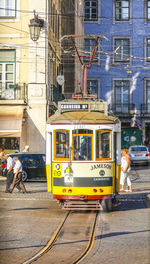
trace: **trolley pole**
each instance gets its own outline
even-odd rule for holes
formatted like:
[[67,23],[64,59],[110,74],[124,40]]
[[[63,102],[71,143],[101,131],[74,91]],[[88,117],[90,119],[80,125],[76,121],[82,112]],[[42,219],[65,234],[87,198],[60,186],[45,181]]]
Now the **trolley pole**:
[[84,68],[84,94],[88,93],[87,92],[87,65],[85,65]]

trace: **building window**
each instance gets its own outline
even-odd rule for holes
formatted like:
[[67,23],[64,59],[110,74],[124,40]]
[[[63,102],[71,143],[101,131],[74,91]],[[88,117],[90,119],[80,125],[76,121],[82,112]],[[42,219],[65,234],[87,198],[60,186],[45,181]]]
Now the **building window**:
[[87,92],[90,94],[94,94],[94,95],[98,94],[98,80],[87,80]]
[[84,3],[84,20],[87,21],[97,21],[98,19],[98,0],[85,0]]
[[6,18],[4,17],[12,18],[16,17],[16,2],[18,1],[14,0],[2,0],[4,1],[0,1],[0,18]]
[[146,104],[150,104],[150,80],[146,80],[146,88],[145,101]]
[[[0,50],[0,98],[6,97],[7,100],[7,95],[14,97],[14,90],[10,88],[10,84],[11,85],[15,83],[15,60],[16,54],[15,50]],[[12,99],[14,98],[9,98]]]
[[115,17],[116,21],[128,21],[130,18],[130,0],[115,0]]
[[130,81],[128,80],[115,80],[114,83],[114,98],[115,108],[116,112],[124,112],[124,113],[128,112],[129,108],[129,104],[130,98],[129,100],[130,90]]
[[[85,39],[85,43],[84,41],[85,45],[84,43],[85,47],[86,55],[85,54],[84,60],[85,62],[89,62],[91,58],[90,57],[94,48],[96,43],[95,39]],[[94,56],[93,62],[98,62],[98,53],[95,53],[95,58]]]
[[147,20],[150,21],[150,0],[147,0],[146,3],[146,10]]
[[149,62],[150,62],[150,38],[147,38],[146,41],[146,61]]
[[130,39],[124,38],[118,38],[114,40],[114,50],[116,50],[119,46],[119,48],[115,54],[114,55],[114,62],[117,63],[126,63],[130,61]]

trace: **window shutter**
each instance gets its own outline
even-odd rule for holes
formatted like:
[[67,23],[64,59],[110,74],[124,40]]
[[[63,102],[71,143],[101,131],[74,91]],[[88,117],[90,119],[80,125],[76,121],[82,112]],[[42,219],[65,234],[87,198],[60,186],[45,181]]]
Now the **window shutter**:
[[0,61],[3,62],[11,62],[9,61],[14,62],[15,60],[15,50],[0,50]]

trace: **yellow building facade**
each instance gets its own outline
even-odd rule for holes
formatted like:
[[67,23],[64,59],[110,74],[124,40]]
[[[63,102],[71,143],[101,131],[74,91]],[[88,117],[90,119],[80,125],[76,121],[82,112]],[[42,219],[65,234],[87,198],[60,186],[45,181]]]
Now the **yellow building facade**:
[[[8,1],[1,1],[0,5],[0,72],[1,76],[0,81],[0,143],[6,150],[20,150],[25,142],[22,136],[24,133],[24,128],[23,126],[25,122],[24,115],[23,117],[27,104],[28,67],[29,49],[28,51],[29,31],[28,26],[29,20],[28,5],[28,1],[12,0],[8,5]],[[24,9],[24,12],[20,11]]]
[[[9,1],[4,0],[0,5],[0,87],[0,145],[4,147],[6,151],[22,151],[25,145],[30,145],[30,151],[36,152],[45,153],[45,137],[46,121],[48,113],[48,109],[47,105],[49,92],[48,75],[50,73],[52,77],[54,72],[48,73],[48,59],[51,54],[50,50],[53,48],[54,51],[58,53],[56,57],[60,56],[59,48],[52,44],[55,43],[55,32],[48,37],[48,22],[50,12],[48,12],[48,8],[55,7],[58,13],[58,1],[52,1],[52,5],[48,6],[50,1],[40,1],[30,0],[26,1],[20,0],[15,0]],[[34,9],[38,17],[44,21],[44,24],[40,32],[40,36],[38,40],[34,41],[30,38],[29,29],[30,20],[34,18]],[[48,38],[53,40],[50,47]],[[53,19],[53,23],[57,23]],[[56,38],[59,38],[58,33]]]
[[[63,75],[63,66],[61,57],[62,51],[60,38],[62,37],[63,32],[72,32],[66,29],[66,20],[63,25],[62,13],[62,9],[66,8],[66,2],[57,0],[26,0],[12,0],[10,1],[4,0],[0,2],[0,146],[3,146],[6,152],[23,151],[25,145],[29,145],[31,152],[45,153],[45,149],[46,121],[49,115],[53,113],[55,102],[61,98],[61,93],[57,81],[57,75]],[[39,37],[36,41],[32,41],[28,26],[31,25],[36,16],[43,22],[40,31]],[[78,6],[76,1],[68,1],[71,11],[71,16],[75,16],[78,12]],[[77,16],[74,20],[74,28],[73,33],[78,32]],[[73,26],[69,25],[71,31]],[[75,12],[72,11],[75,7]],[[76,71],[75,76],[78,76]],[[68,15],[69,10],[67,9]]]

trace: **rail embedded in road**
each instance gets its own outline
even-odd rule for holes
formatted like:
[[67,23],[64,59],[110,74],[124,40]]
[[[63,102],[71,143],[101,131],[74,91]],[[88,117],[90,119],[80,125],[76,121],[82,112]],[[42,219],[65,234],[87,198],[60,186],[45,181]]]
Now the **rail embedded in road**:
[[[67,258],[69,259],[69,263],[73,264],[77,264],[78,263],[85,258],[92,249],[94,244],[95,238],[95,232],[98,213],[98,212],[91,212],[86,213],[80,212],[76,213],[72,211],[68,211],[70,212],[67,212],[63,220],[59,226],[57,228],[53,235],[45,246],[37,253],[35,255],[24,262],[21,264],[30,264],[41,259],[43,263],[47,263],[46,260],[43,260],[44,256],[49,259],[49,263],[54,263],[54,261],[52,255],[58,256],[57,251],[59,252],[59,246],[62,245],[62,247],[67,246],[69,247],[69,250],[64,249],[65,254],[64,255],[60,254],[61,257]],[[80,232],[83,233],[81,232],[86,233],[86,239],[78,235],[79,241],[76,241],[76,232],[79,232],[75,230],[74,235],[74,237],[71,231],[72,230],[77,218],[79,219],[80,218],[82,223],[81,227],[77,227],[81,228]],[[77,248],[78,247],[72,247],[72,251],[70,248],[70,243],[78,243],[80,252],[78,257],[76,258],[77,253],[75,252]],[[72,242],[68,241],[68,237],[65,243],[65,236],[69,231],[70,229],[71,234],[71,238]],[[89,219],[86,224],[87,214],[88,214]],[[82,229],[82,226],[84,226],[84,232]],[[81,214],[82,217],[78,217],[80,216],[77,214]],[[62,263],[66,263],[64,259]],[[51,252],[52,247],[53,248],[53,252]],[[61,241],[63,238],[63,244]]]

